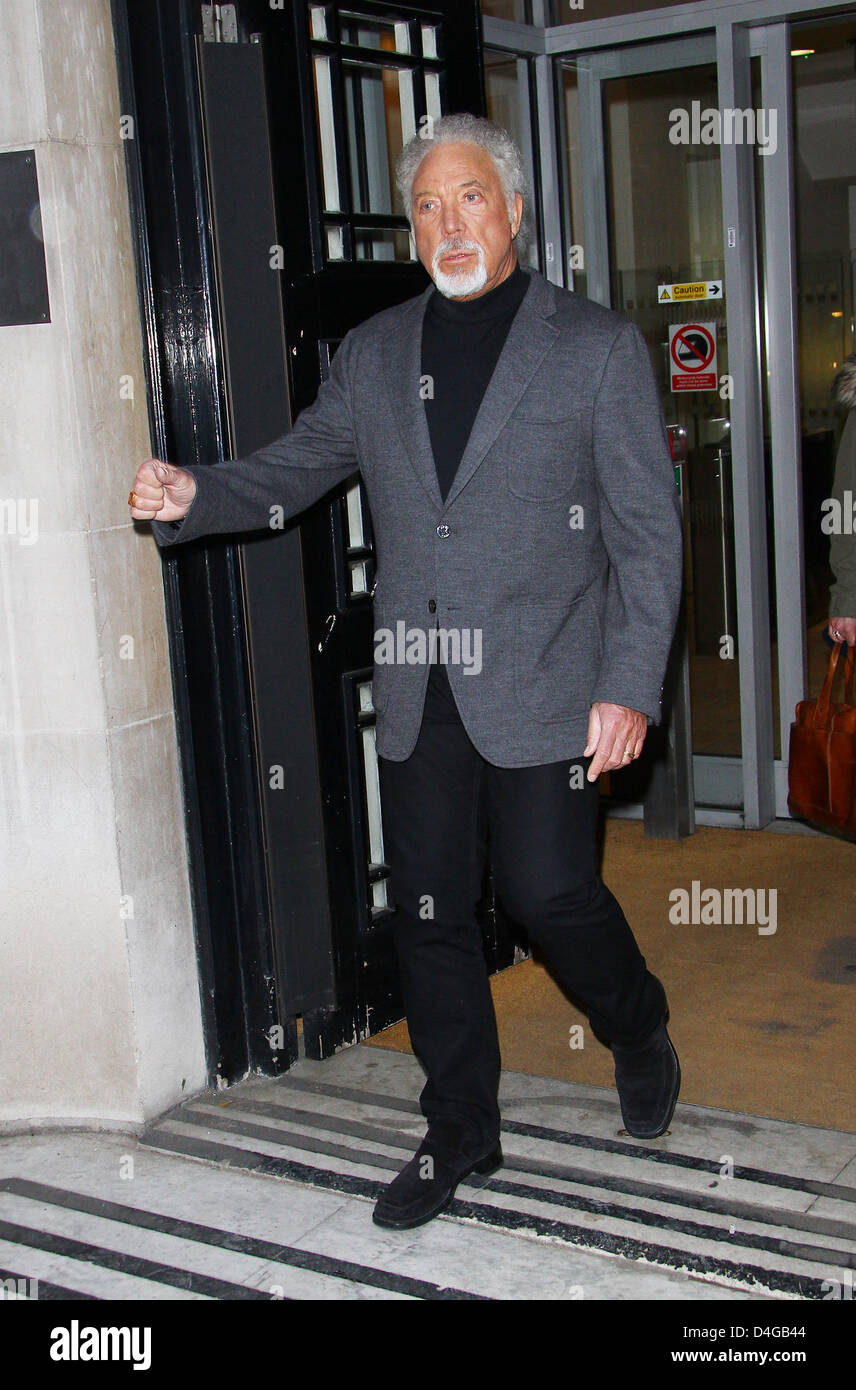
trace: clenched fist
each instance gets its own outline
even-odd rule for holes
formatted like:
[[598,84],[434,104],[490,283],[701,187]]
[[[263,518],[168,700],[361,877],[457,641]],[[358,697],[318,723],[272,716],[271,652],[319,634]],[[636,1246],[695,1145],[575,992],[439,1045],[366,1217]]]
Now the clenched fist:
[[133,518],[147,521],[156,520],[166,522],[179,520],[185,516],[196,494],[196,481],[191,474],[167,462],[154,458],[143,463],[137,471],[128,504]]

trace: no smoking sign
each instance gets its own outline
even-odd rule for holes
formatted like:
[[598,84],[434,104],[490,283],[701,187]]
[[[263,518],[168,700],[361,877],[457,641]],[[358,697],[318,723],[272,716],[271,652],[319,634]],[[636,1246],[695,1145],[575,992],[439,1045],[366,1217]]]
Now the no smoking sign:
[[672,391],[716,390],[718,384],[716,326],[714,322],[678,324],[669,325],[670,371]]

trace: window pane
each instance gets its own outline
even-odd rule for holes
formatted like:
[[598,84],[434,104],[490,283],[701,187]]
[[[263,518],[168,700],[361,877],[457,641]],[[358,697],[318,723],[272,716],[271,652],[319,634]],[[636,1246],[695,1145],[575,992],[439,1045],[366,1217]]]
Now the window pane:
[[[484,56],[485,79],[488,118],[509,132],[522,150],[530,189],[534,188],[529,113],[529,91],[527,79],[527,60],[488,50]],[[528,212],[530,239],[528,250],[521,258],[522,264],[538,267],[537,211],[530,196]]]
[[340,16],[340,34],[342,43],[406,54],[410,54],[409,25],[404,22],[385,22],[349,11],[341,11]]
[[398,71],[391,69],[347,62],[343,65],[349,162],[354,210],[378,214],[395,213],[393,173],[394,162],[403,145],[401,92]]
[[415,259],[411,251],[411,237],[408,231],[392,229],[362,228],[358,226],[354,229],[355,259],[363,260],[409,261]]

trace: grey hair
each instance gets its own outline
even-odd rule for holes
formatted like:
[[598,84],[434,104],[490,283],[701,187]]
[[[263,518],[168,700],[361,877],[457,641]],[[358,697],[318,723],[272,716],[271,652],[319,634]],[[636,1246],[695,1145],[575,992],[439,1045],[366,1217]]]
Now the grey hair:
[[442,143],[472,143],[484,149],[495,164],[504,193],[510,220],[513,216],[515,195],[519,192],[523,200],[523,214],[515,241],[518,259],[522,260],[528,246],[530,231],[530,200],[528,180],[521,151],[508,131],[485,118],[468,113],[453,113],[437,119],[426,118],[424,125],[404,146],[395,163],[395,180],[405,213],[413,227],[411,204],[412,187],[419,165],[428,153]]

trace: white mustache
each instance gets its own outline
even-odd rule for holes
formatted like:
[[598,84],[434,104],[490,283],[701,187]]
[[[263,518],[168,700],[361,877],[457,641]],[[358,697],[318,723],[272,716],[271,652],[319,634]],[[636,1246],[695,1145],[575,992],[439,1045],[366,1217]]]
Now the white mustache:
[[462,237],[452,237],[444,240],[436,249],[433,258],[433,264],[436,268],[440,258],[444,255],[452,252],[467,251],[474,251],[479,257],[483,254],[482,249],[478,243]]

